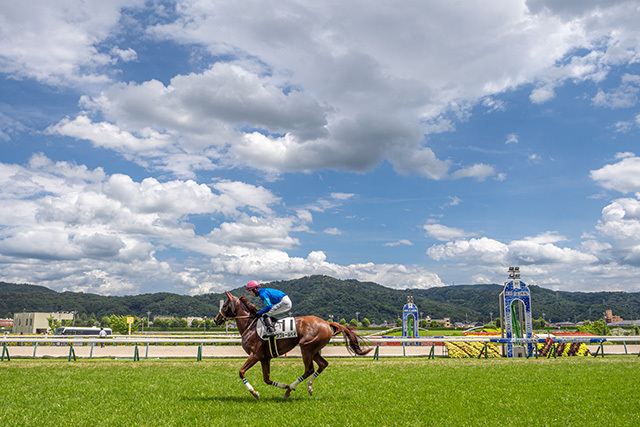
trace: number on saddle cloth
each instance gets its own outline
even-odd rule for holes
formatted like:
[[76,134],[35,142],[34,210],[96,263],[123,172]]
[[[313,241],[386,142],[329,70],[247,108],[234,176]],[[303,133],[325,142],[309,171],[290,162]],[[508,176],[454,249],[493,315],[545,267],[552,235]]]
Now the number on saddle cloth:
[[[287,317],[280,319],[274,319],[273,324],[276,332],[275,339],[285,338],[298,337],[295,323],[295,319],[292,317]],[[264,340],[268,339],[263,337],[267,330],[265,326],[262,318],[259,318],[257,322],[256,328],[258,335]]]

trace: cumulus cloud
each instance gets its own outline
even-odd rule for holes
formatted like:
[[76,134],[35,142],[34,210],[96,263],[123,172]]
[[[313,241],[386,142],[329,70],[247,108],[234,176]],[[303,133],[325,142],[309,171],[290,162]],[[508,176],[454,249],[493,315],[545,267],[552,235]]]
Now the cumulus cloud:
[[[189,180],[160,181],[154,177],[137,181],[124,174],[106,175],[102,169],[89,170],[86,166],[52,161],[44,155],[34,155],[27,166],[0,163],[0,219],[0,270],[4,280],[20,282],[28,281],[40,283],[55,289],[110,294],[136,293],[155,283],[163,283],[174,291],[192,294],[229,289],[229,278],[258,277],[275,280],[313,274],[329,274],[339,278],[369,280],[389,286],[423,288],[443,285],[438,276],[421,267],[368,263],[344,265],[329,262],[323,251],[311,251],[306,258],[292,257],[285,251],[301,245],[294,233],[307,231],[314,218],[308,209],[281,212],[281,200],[264,187],[228,180],[217,180],[208,185]],[[216,216],[217,225],[209,231],[197,230],[195,219],[202,215]],[[352,193],[333,192],[327,200],[342,203],[354,197]],[[168,257],[177,256],[191,258],[181,262],[159,260],[156,255],[162,251]],[[327,229],[328,233],[337,234],[338,229]],[[51,268],[50,261],[56,261],[56,269]]]
[[115,47],[110,51],[102,51],[98,46],[113,34],[117,28],[123,6],[134,8],[144,3],[140,0],[128,1],[93,2],[74,1],[57,4],[44,0],[25,3],[8,2],[4,4],[0,16],[0,39],[4,40],[0,45],[0,71],[18,78],[31,78],[50,85],[62,85],[75,84],[86,85],[109,82],[110,76],[106,73],[105,66],[112,64],[115,58],[132,61],[136,53],[130,48],[122,49]]
[[640,191],[640,158],[624,154],[619,162],[607,165],[599,169],[590,171],[590,177],[604,188],[618,191],[622,193],[627,193]]
[[335,264],[327,261],[323,251],[312,251],[306,258],[298,257],[291,257],[282,251],[249,251],[242,249],[230,253],[226,256],[211,259],[211,266],[214,271],[222,271],[248,277],[259,277],[263,280],[277,280],[297,278],[304,275],[319,274],[345,279],[352,278],[363,281],[372,281],[383,285],[402,289],[407,288],[427,288],[445,285],[437,275],[421,267],[392,264],[359,263],[346,265]]
[[[365,172],[388,160],[399,174],[415,173],[430,179],[470,178],[482,181],[495,174],[495,166],[484,164],[461,165],[451,173],[452,161],[440,159],[434,148],[425,145],[425,134],[454,130],[456,121],[465,121],[476,104],[492,110],[505,108],[494,96],[529,83],[535,86],[530,100],[542,104],[555,96],[554,90],[568,81],[602,81],[611,65],[637,61],[638,36],[635,23],[627,18],[634,15],[634,2],[617,2],[605,5],[587,2],[579,7],[561,7],[542,1],[515,1],[471,7],[454,3],[409,6],[353,4],[332,1],[312,7],[284,1],[276,12],[260,3],[230,4],[191,1],[179,2],[172,14],[159,13],[146,30],[147,37],[204,49],[220,60],[202,71],[175,76],[166,84],[157,80],[113,84],[102,66],[138,58],[133,47],[114,45],[117,33],[135,22],[130,10],[144,6],[142,2],[110,2],[104,5],[77,2],[61,8],[42,1],[3,9],[3,34],[13,40],[0,48],[0,71],[53,84],[85,80],[103,83],[100,95],[83,97],[82,105],[96,114],[97,120],[85,113],[64,119],[49,129],[53,133],[85,140],[116,151],[139,164],[173,172],[178,177],[194,177],[196,171],[243,164],[271,173],[332,169]],[[618,90],[597,93],[593,102],[610,107],[630,105],[637,94],[638,76],[627,74]],[[458,26],[454,36],[448,32],[452,15]]]
[[[27,166],[0,163],[0,263],[5,279],[31,277],[73,289],[130,292],[144,281],[170,280],[192,293],[220,288],[228,275],[259,274],[275,279],[316,273],[417,287],[438,286],[441,279],[422,268],[364,263],[347,266],[329,262],[323,251],[311,251],[306,258],[289,256],[286,251],[299,245],[297,233],[308,232],[315,214],[343,205],[358,195],[337,192],[290,212],[277,195],[264,187],[222,179],[198,181],[199,172],[248,167],[271,175],[327,169],[363,173],[388,163],[397,174],[415,174],[432,180],[506,178],[494,165],[444,157],[429,137],[453,131],[478,111],[492,115],[509,107],[499,95],[521,88],[531,89],[530,102],[541,104],[553,100],[567,82],[592,82],[597,89],[584,97],[604,108],[627,108],[637,104],[638,75],[626,74],[617,87],[600,87],[612,67],[638,63],[637,2],[557,2],[545,0],[397,5],[331,1],[312,5],[283,1],[275,9],[258,2],[217,3],[195,0],[177,2],[175,9],[156,8],[158,14],[140,22],[135,8],[146,7],[144,2],[69,2],[62,6],[44,1],[7,3],[0,13],[0,37],[12,43],[0,43],[0,71],[9,78],[29,79],[52,86],[71,86],[82,95],[77,111],[47,127],[47,138],[58,136],[80,140],[117,153],[149,170],[172,174],[159,178],[137,178],[34,155]],[[595,229],[610,242],[584,241],[580,249],[564,248],[565,236],[551,232],[507,242],[473,235],[463,230],[434,223],[425,224],[425,233],[446,242],[427,249],[433,259],[471,265],[479,260],[496,268],[503,263],[541,264],[540,271],[574,262],[605,276],[610,268],[632,265],[638,260],[634,197],[611,201]],[[122,64],[143,58],[133,47],[118,44],[132,28],[147,39],[183,45],[183,53],[205,58],[191,73],[181,68],[164,75],[117,82]],[[590,174],[592,179],[606,189],[629,193],[639,192],[637,156],[627,154]],[[5,111],[0,118],[0,140],[6,142],[26,126]],[[638,127],[638,116],[613,126],[623,132]],[[195,258],[208,260],[210,269],[189,265]],[[54,258],[60,267],[52,273],[42,261]],[[159,262],[158,252],[179,261]],[[197,217],[214,218],[207,229]],[[505,143],[516,144],[518,136],[510,133]]]
[[596,263],[599,259],[593,255],[585,253],[566,247],[558,247],[553,243],[562,238],[553,233],[518,240],[514,240],[506,244],[496,240],[485,237],[466,240],[462,239],[440,245],[433,245],[427,251],[427,255],[436,260],[454,260],[476,266],[484,265],[488,266],[523,265],[563,265]]

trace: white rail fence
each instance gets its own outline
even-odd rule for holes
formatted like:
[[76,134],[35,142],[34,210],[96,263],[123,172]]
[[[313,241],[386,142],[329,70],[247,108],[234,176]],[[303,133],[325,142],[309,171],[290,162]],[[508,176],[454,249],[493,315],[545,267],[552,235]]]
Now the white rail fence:
[[[76,347],[89,347],[89,351],[83,351],[82,357],[104,357],[131,358],[124,356],[128,350],[130,356],[133,345],[133,360],[140,360],[140,347],[144,348],[144,358],[149,358],[149,349],[152,344],[152,351],[170,357],[179,357],[192,358],[195,351],[197,360],[202,360],[204,346],[215,346],[219,350],[228,349],[206,357],[244,357],[240,347],[241,339],[237,334],[224,334],[222,335],[154,336],[128,335],[114,335],[104,339],[93,337],[69,337],[33,335],[12,336],[8,335],[0,337],[2,348],[2,361],[11,359],[10,353],[18,353],[17,357],[26,358],[51,357],[66,357],[64,347],[68,347],[68,360],[76,359]],[[548,338],[516,339],[506,339],[493,336],[455,337],[384,338],[372,336],[364,338],[366,343],[376,347],[374,358],[379,358],[381,351],[380,346],[384,347],[384,356],[427,356],[433,359],[436,355],[435,348],[439,348],[439,356],[447,356],[445,343],[463,343],[476,342],[488,344],[508,344],[545,343]],[[640,357],[640,336],[613,337],[608,335],[594,337],[553,337],[554,343],[586,343],[594,354],[604,356],[606,347],[606,354],[636,354]],[[324,347],[323,355],[340,357],[348,355],[342,336],[331,339],[332,346]],[[118,351],[115,357],[113,351],[105,352],[101,349],[117,347]],[[94,356],[94,348],[101,348]],[[197,351],[192,349],[197,346]]]

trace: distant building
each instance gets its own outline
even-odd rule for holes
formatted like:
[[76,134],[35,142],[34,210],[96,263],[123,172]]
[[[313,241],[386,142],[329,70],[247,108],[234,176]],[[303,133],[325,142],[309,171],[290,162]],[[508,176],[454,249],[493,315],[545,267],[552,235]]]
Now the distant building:
[[48,319],[52,317],[54,320],[71,322],[73,319],[73,314],[68,312],[47,313],[35,312],[30,313],[15,313],[13,321],[12,333],[17,334],[43,334],[49,332],[49,324]]
[[13,326],[13,319],[0,319],[0,328],[12,328]]
[[624,319],[619,316],[617,316],[613,315],[612,310],[606,310],[605,313],[605,319],[607,323],[611,323],[620,322],[624,320]]
[[640,320],[632,321],[634,320],[621,320],[621,321],[609,323],[608,324],[609,327],[627,327],[640,326]]

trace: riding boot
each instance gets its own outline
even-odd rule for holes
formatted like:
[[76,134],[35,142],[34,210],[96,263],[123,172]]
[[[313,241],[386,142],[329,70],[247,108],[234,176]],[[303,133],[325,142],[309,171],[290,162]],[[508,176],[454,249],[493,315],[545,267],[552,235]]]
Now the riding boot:
[[273,324],[272,318],[266,314],[262,314],[262,318],[265,326],[267,330],[267,331],[264,335],[265,338],[271,337],[276,335],[275,328]]

